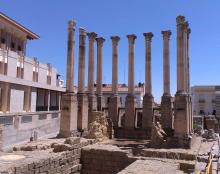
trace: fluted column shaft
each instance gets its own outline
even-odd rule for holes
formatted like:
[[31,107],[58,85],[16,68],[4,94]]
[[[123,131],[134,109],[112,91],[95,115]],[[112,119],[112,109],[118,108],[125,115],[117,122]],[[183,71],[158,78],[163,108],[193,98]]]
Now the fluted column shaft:
[[131,35],[127,35],[129,47],[129,51],[128,52],[129,56],[128,69],[128,94],[133,95],[134,93],[134,45],[136,37],[137,36],[133,34]]
[[184,85],[185,79],[185,69],[184,62],[185,64],[184,57],[184,32],[185,18],[184,16],[178,16],[177,19],[177,92],[184,92],[185,90],[185,83]]
[[171,31],[169,30],[167,31],[162,31],[163,39],[163,89],[164,95],[170,95],[170,58],[169,41],[171,33]]
[[102,51],[104,40],[105,42],[105,39],[101,37],[97,38],[96,37],[97,45],[97,72],[96,91],[97,95],[102,95],[102,69],[103,55],[103,51]]
[[112,93],[113,95],[117,95],[118,93],[118,48],[117,48],[119,40],[120,40],[120,37],[116,36],[112,36],[111,38],[112,42]]
[[75,29],[76,24],[75,21],[69,21],[68,24],[68,40],[67,57],[67,66],[66,83],[66,91],[69,92],[74,92],[74,41],[75,43],[74,39],[74,35]]
[[87,35],[89,39],[89,56],[88,60],[89,58],[88,71],[88,93],[90,94],[94,94],[94,43],[95,39],[97,36],[97,34],[93,32],[89,33],[87,33]]
[[145,93],[148,94],[152,94],[152,89],[151,72],[151,43],[153,35],[150,31],[149,33],[145,33],[143,34],[145,38]]
[[85,53],[86,49],[85,45],[86,39],[86,33],[85,29],[81,28],[79,30],[79,52],[78,69],[78,93],[84,93],[85,89]]

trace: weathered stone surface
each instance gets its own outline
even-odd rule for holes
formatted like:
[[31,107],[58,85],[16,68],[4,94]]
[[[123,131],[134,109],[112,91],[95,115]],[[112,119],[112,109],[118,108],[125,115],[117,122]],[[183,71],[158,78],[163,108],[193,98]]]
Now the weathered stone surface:
[[68,144],[55,144],[53,148],[54,148],[53,151],[53,152],[57,153],[58,152],[68,151],[72,149],[72,146]]
[[160,148],[165,146],[166,142],[166,138],[167,136],[165,132],[162,128],[159,122],[155,123],[152,123],[152,127],[151,138],[150,146],[156,148]]
[[78,137],[70,137],[66,138],[67,139],[63,142],[66,144],[74,145],[80,143],[80,138]]
[[102,141],[108,139],[108,123],[106,118],[106,114],[103,112],[93,111],[91,117],[92,115],[91,119],[91,123],[89,124],[89,128],[87,138],[94,139],[96,139],[98,141]]

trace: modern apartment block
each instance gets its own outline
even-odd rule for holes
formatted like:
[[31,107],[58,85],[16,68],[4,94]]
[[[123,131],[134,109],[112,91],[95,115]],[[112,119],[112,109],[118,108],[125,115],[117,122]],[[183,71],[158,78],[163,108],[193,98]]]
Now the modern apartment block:
[[26,56],[26,50],[27,40],[32,40],[39,39],[39,36],[29,30],[23,26],[0,12],[0,143],[0,149],[3,149],[25,141],[29,141],[30,139],[53,135],[59,131],[60,103],[61,97],[61,93],[65,91],[56,69],[49,64],[44,64],[38,61],[37,58],[30,58]]

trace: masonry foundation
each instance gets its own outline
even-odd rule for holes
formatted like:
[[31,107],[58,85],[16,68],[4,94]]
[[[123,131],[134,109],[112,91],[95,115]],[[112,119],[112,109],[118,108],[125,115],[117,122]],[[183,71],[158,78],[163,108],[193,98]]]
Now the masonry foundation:
[[110,97],[110,99],[108,107],[108,113],[110,118],[111,118],[113,125],[113,127],[117,128],[118,126],[118,120],[119,122],[118,113],[118,109],[120,105],[120,98],[116,95],[114,95]]
[[173,131],[173,121],[174,117],[172,109],[172,97],[169,95],[164,95],[162,96],[161,105],[161,121],[162,127],[165,131],[168,134],[166,135],[171,135]]
[[142,125],[143,125],[142,127],[147,130],[150,131],[151,131],[152,123],[154,122],[154,118],[153,107],[154,99],[152,95],[150,93],[149,95],[147,94],[146,93],[143,99],[143,110]]
[[59,137],[66,137],[73,136],[77,135],[77,110],[78,106],[77,101],[77,97],[75,93],[66,93],[62,95],[62,108],[60,122],[60,130]]
[[77,94],[78,106],[78,114],[77,125],[78,131],[82,133],[83,137],[84,136],[87,134],[88,128],[88,96],[84,93],[79,93]]

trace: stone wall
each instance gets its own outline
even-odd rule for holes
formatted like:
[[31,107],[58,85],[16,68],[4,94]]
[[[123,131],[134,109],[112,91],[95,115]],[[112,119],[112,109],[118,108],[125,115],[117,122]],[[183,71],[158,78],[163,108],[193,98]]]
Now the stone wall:
[[[13,147],[14,145],[29,142],[31,137],[32,137],[36,135],[38,139],[42,138],[49,137],[48,138],[56,136],[59,131],[60,117],[60,112],[54,112],[39,112],[26,114],[16,115],[5,115],[0,117],[0,122],[5,122],[5,125],[3,125],[2,130],[2,146],[0,146],[0,150],[7,150]],[[6,122],[4,121],[10,118],[11,118],[10,122]]]
[[[0,166],[0,173],[21,174],[61,174],[59,173],[66,174],[80,174],[82,166],[80,163],[81,152],[81,148],[88,145],[89,145],[95,142],[93,140],[89,140],[77,138],[69,138],[64,141],[64,139],[53,139],[45,141],[41,141],[29,143],[25,145],[14,147],[15,152],[1,156],[0,154]],[[16,156],[25,158],[10,161],[11,158],[15,158]],[[8,161],[3,158],[11,155],[14,157],[10,157]]]
[[128,156],[127,152],[122,150],[115,146],[109,145],[102,145],[94,144],[96,145],[91,145],[83,148],[82,150],[81,159],[82,169],[81,173],[84,174],[116,174],[135,161],[137,159]]

